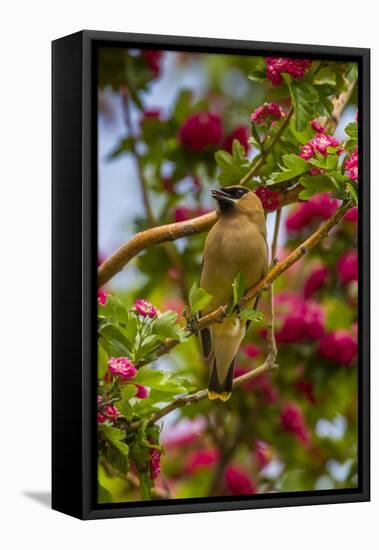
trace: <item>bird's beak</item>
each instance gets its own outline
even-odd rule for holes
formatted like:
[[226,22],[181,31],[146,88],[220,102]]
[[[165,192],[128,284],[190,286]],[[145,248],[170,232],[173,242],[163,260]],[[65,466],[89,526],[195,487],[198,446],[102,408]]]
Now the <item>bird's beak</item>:
[[233,204],[235,203],[235,199],[228,194],[225,190],[219,189],[215,189],[211,190],[212,199],[213,197],[217,202],[222,203],[226,203]]

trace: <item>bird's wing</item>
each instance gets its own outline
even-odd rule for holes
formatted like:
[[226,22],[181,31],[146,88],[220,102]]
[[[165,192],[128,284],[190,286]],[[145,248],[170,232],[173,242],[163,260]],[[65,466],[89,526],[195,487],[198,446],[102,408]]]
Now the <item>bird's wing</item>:
[[[209,327],[206,327],[199,332],[199,336],[203,354],[204,359],[207,363],[211,363],[213,359],[213,350],[212,333]],[[204,265],[204,258],[203,258],[201,267],[200,272],[199,281],[201,281],[202,274]],[[201,319],[202,315],[202,311],[198,311],[198,319]]]

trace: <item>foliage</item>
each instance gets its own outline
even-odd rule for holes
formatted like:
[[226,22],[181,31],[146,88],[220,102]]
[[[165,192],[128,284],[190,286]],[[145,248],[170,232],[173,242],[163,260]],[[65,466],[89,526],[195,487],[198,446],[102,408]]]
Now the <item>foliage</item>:
[[[195,337],[190,333],[200,312],[209,308],[213,297],[197,286],[205,235],[194,235],[180,242],[146,249],[125,272],[134,274],[134,281],[119,288],[110,282],[98,302],[98,400],[99,502],[117,502],[157,498],[181,498],[274,491],[280,492],[357,486],[357,371],[356,367],[357,315],[357,220],[354,208],[333,233],[318,247],[282,275],[275,284],[276,332],[280,370],[242,384],[226,404],[205,400],[178,409],[158,422],[150,422],[153,415],[183,396],[207,386],[208,375]],[[107,154],[107,162],[115,163],[124,158],[134,158],[139,166],[138,181],[126,184],[125,193],[138,192],[134,185],[145,188],[156,226],[201,215],[211,207],[209,190],[217,184],[228,186],[242,181],[257,193],[267,211],[267,225],[272,226],[270,211],[277,208],[279,193],[299,187],[299,203],[284,209],[280,237],[281,254],[289,253],[334,213],[340,201],[358,202],[357,166],[358,122],[348,123],[343,141],[333,141],[333,101],[357,79],[356,64],[323,60],[301,65],[299,74],[293,68],[268,79],[266,59],[262,57],[184,54],[101,48],[99,60],[99,106],[123,105],[126,127]],[[237,357],[236,375],[244,374],[261,363],[266,353],[265,296],[258,311],[250,308],[240,310],[239,303],[247,289],[243,272],[233,282],[227,313],[254,322]],[[178,87],[174,101],[157,111],[149,102],[149,94],[165,77],[164,55],[169,56],[178,74],[198,70],[205,83],[201,91]],[[217,465],[234,440],[236,449],[216,480]],[[133,219],[135,232],[149,227],[153,222],[146,213]],[[168,340],[181,342],[173,351],[161,357]],[[261,116],[249,117],[262,103]],[[228,81],[244,83],[227,87]]]

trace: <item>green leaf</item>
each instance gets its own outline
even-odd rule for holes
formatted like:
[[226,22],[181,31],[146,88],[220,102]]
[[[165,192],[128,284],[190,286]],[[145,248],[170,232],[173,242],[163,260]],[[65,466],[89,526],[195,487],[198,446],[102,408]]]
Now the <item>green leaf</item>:
[[192,109],[192,98],[193,94],[191,90],[183,89],[185,90],[181,90],[176,99],[172,114],[172,118],[177,124],[181,124],[186,117],[191,113]]
[[190,289],[189,296],[189,300],[190,312],[192,316],[199,312],[205,307],[211,303],[213,297],[202,288],[198,288],[196,282],[194,282]]
[[185,379],[170,372],[151,369],[149,366],[142,366],[139,370],[136,376],[133,380],[134,383],[143,385],[153,389],[175,394],[179,394],[187,391],[189,387],[189,383]]
[[308,175],[302,177],[299,181],[305,189],[299,194],[299,198],[303,200],[307,200],[316,194],[323,192],[327,192],[334,191],[335,187],[332,181],[327,176],[323,175],[318,175],[312,176]]
[[108,369],[108,356],[102,345],[101,345],[99,341],[98,346],[98,377],[99,379],[103,379],[103,378],[106,373]]
[[215,157],[216,162],[220,169],[220,173],[218,177],[220,184],[226,186],[238,183],[248,171],[250,168],[251,164],[249,160],[246,156],[245,150],[238,140],[233,140],[233,155],[223,150],[216,152]]
[[117,326],[110,324],[101,327],[99,332],[103,338],[107,341],[108,347],[108,354],[112,354],[120,356],[125,356],[130,358],[130,354],[133,347],[132,343],[127,339]]
[[151,500],[151,490],[154,486],[153,482],[150,477],[147,473],[143,472],[144,473],[139,473],[140,488],[141,500]]
[[292,153],[283,156],[282,159],[284,166],[281,166],[281,172],[275,172],[271,174],[268,184],[280,183],[291,180],[301,175],[309,169],[309,163],[302,158]]
[[353,181],[354,180],[349,180],[347,183],[347,188],[351,198],[356,206],[357,204],[358,206],[358,189],[357,182]]
[[308,123],[315,116],[314,104],[319,101],[319,94],[315,87],[303,80],[290,80],[289,85],[290,91],[295,113],[296,127],[297,131],[302,131]]
[[124,303],[116,296],[108,294],[106,304],[103,306],[99,306],[98,309],[99,317],[108,319],[111,323],[120,324],[125,324],[128,320],[128,312],[126,307]]
[[347,64],[346,77],[349,82],[350,82],[357,79],[358,77],[358,64],[354,62],[352,62]]
[[263,313],[255,309],[251,308],[247,308],[243,310],[242,311],[239,316],[241,320],[245,321],[247,320],[255,322],[261,321],[263,318]]
[[257,82],[264,80],[266,77],[266,64],[263,57],[255,57],[252,61],[252,66],[248,76],[249,79],[255,81],[259,81]]
[[345,133],[351,138],[355,140],[358,140],[358,126],[357,122],[350,122],[345,128]]
[[120,140],[120,141],[114,149],[108,154],[107,159],[108,160],[112,160],[123,154],[127,153],[133,150],[135,142],[134,138],[130,137],[127,137]]
[[158,316],[152,324],[151,327],[152,334],[153,334],[157,337],[159,341],[163,341],[167,338],[171,338],[180,340],[180,333],[181,329],[180,325],[176,323],[177,313],[171,310],[168,310]]
[[246,289],[246,287],[245,276],[243,272],[239,272],[237,276],[232,283],[233,295],[232,309],[234,309],[234,307],[238,305]]
[[107,440],[125,457],[127,458],[129,453],[129,448],[127,444],[122,441],[125,439],[125,431],[119,429],[105,424],[98,424],[98,431],[102,433]]
[[103,504],[114,503],[114,499],[111,492],[105,488],[98,482],[97,489],[97,501],[99,504]]

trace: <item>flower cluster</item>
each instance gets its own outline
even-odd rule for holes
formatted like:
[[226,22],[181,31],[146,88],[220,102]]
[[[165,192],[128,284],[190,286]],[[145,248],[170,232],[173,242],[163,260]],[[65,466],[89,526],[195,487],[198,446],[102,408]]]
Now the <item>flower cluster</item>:
[[278,104],[274,102],[269,103],[265,103],[257,108],[251,115],[251,121],[261,125],[270,122],[279,120],[287,114],[283,110]]
[[310,124],[311,128],[319,134],[325,134],[326,132],[326,128],[323,126],[321,124],[317,119],[314,119],[310,121]]
[[303,290],[304,298],[307,299],[311,297],[314,293],[324,286],[329,276],[329,271],[326,266],[320,265],[322,266],[315,267],[309,275],[305,281]]
[[219,461],[219,452],[215,449],[199,449],[189,456],[186,463],[185,470],[188,475],[200,469],[213,467],[212,466]]
[[320,220],[326,220],[333,215],[338,206],[338,200],[333,198],[330,193],[322,193],[315,195],[310,199],[302,204],[298,204],[289,214],[286,220],[286,229],[291,232],[296,232],[302,229],[314,221]]
[[342,284],[349,284],[347,283],[358,281],[358,256],[357,251],[353,250],[347,252],[340,257],[337,263],[337,271],[338,277]]
[[161,455],[159,450],[154,448],[150,448],[150,476],[152,480],[156,479],[160,473],[161,469],[160,463],[160,459]]
[[97,292],[97,296],[98,304],[103,306],[106,304],[107,300],[107,293],[103,290],[105,289],[100,288]]
[[159,76],[160,72],[160,68],[161,60],[163,53],[162,51],[156,50],[143,50],[142,55],[147,65],[153,74],[155,78]]
[[265,57],[266,69],[266,76],[271,81],[274,86],[279,85],[282,81],[281,73],[289,73],[293,78],[301,78],[311,65],[312,61],[307,59],[296,59],[280,57],[277,58],[273,57]]
[[114,421],[118,419],[120,415],[118,408],[109,404],[104,407],[102,405],[103,398],[99,395],[97,399],[98,407],[99,409],[97,413],[97,422],[100,423],[104,423],[108,420],[110,421]]
[[[316,155],[316,151],[324,156],[327,156],[328,152],[328,148],[335,148],[339,147],[340,143],[335,137],[321,133],[317,133],[308,143],[302,146],[300,152],[299,156],[304,159],[308,160]],[[340,154],[342,151],[341,147],[337,150],[337,154]]]
[[249,135],[249,129],[245,126],[240,126],[235,128],[231,133],[227,135],[223,144],[223,149],[232,154],[233,141],[238,140],[244,149],[246,154],[249,149],[249,141],[248,143]]
[[282,410],[280,417],[282,426],[287,432],[291,433],[301,442],[305,444],[309,442],[310,436],[309,429],[305,421],[303,413],[299,406],[295,403],[291,402],[285,405]]
[[225,481],[226,487],[229,493],[233,495],[248,495],[255,494],[257,491],[256,487],[251,480],[249,474],[240,467],[229,465],[225,471]]
[[345,169],[347,174],[349,178],[355,181],[359,180],[358,179],[358,149],[355,149],[352,153],[349,159],[346,161],[345,165]]
[[152,319],[153,318],[157,316],[158,312],[158,311],[149,301],[141,299],[137,299],[134,304],[133,309],[137,314],[143,317],[148,317]]
[[267,211],[274,211],[280,207],[280,196],[278,192],[271,190],[263,185],[255,190],[255,194],[258,196],[262,203],[263,208]]
[[319,350],[320,356],[328,360],[344,366],[349,366],[353,361],[357,355],[358,345],[356,335],[346,330],[336,330],[324,336],[320,343]]
[[280,327],[276,332],[276,338],[278,342],[287,343],[297,342],[309,339],[312,340],[319,340],[324,334],[324,313],[320,305],[314,302],[302,300],[300,296],[289,292],[283,292],[277,295],[275,300],[278,307],[278,318],[280,322]]
[[110,357],[108,361],[108,369],[111,374],[119,378],[123,381],[129,380],[135,377],[137,370],[131,361],[126,357]]
[[184,148],[197,152],[201,152],[212,146],[216,147],[221,144],[223,133],[221,118],[217,115],[204,111],[203,111],[190,115],[183,123],[179,131],[179,139]]

